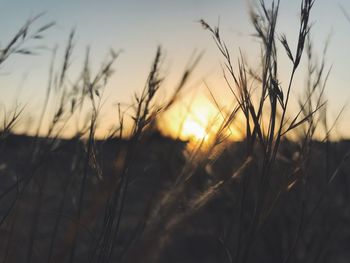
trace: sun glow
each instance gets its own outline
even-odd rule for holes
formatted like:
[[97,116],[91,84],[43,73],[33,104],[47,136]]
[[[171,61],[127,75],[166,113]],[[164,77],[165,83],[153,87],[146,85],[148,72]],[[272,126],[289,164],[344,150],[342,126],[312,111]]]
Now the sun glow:
[[208,137],[208,135],[205,128],[200,125],[199,123],[194,120],[190,118],[188,118],[184,121],[181,133],[181,136],[182,138],[191,140],[200,141],[204,140],[205,141]]
[[209,100],[211,99],[199,93],[195,98],[191,100],[190,96],[185,97],[182,102],[173,107],[163,118],[160,123],[160,127],[163,133],[172,137],[185,141],[189,141],[188,148],[200,146],[204,148],[211,145],[217,141],[215,140],[230,139],[237,139],[241,138],[239,131],[233,125],[228,128],[223,130],[221,135],[218,133],[225,121],[225,116],[224,118],[225,111],[220,112],[214,104]]
[[191,145],[196,144],[209,143],[213,134],[212,127],[211,123],[217,114],[217,110],[204,95],[197,95],[195,99],[191,100],[189,96],[185,97],[183,101],[174,107],[165,117],[161,125],[162,131],[171,136],[186,141],[190,141]]

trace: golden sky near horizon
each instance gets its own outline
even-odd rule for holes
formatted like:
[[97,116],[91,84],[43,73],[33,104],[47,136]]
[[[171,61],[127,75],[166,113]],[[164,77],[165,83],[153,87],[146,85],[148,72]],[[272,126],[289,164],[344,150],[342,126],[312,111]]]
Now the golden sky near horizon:
[[[69,32],[74,27],[77,32],[69,76],[73,79],[79,74],[83,60],[86,46],[91,46],[91,59],[96,69],[110,49],[123,50],[114,67],[115,72],[104,95],[104,107],[102,111],[101,130],[107,129],[117,118],[115,106],[117,102],[128,103],[135,92],[140,92],[144,86],[157,46],[161,45],[165,52],[162,64],[165,78],[164,87],[159,96],[161,99],[171,93],[188,61],[194,51],[204,51],[204,55],[188,85],[199,91],[188,90],[189,94],[197,93],[183,133],[185,137],[204,137],[205,127],[216,112],[203,82],[206,82],[222,105],[230,106],[233,98],[223,80],[220,65],[222,59],[209,33],[201,28],[198,20],[203,18],[212,25],[217,25],[219,20],[222,33],[234,59],[238,57],[240,48],[249,64],[255,65],[259,54],[259,45],[252,35],[253,29],[250,23],[248,12],[249,3],[244,0],[190,0],[186,1],[154,0],[145,1],[79,0],[46,1],[42,0],[0,0],[2,14],[0,18],[0,46],[2,48],[28,18],[44,11],[45,15],[35,24],[39,26],[47,22],[56,21],[56,25],[47,32],[44,39],[28,46],[46,45],[37,56],[14,56],[0,68],[1,107],[8,110],[16,103],[26,106],[26,115],[18,130],[25,131],[37,116],[45,94],[50,58],[50,51],[57,43],[60,47],[58,55],[62,55]],[[346,0],[333,1],[317,0],[310,20],[315,22],[312,29],[312,37],[316,51],[320,57],[326,39],[331,35],[330,46],[327,55],[327,65],[333,67],[327,90],[327,96],[329,100],[330,117],[334,117],[341,108],[350,99],[350,77],[348,70],[350,35],[350,24],[342,13],[340,6],[350,11],[350,2]],[[280,16],[277,31],[286,34],[293,48],[298,31],[300,1],[281,0]],[[185,99],[184,104],[164,118],[167,127],[176,130],[188,104]],[[280,69],[280,81],[285,87],[291,67],[285,55],[281,54]],[[337,130],[339,136],[350,137],[349,111],[345,111]],[[301,67],[292,95],[296,98],[301,94],[306,72]]]

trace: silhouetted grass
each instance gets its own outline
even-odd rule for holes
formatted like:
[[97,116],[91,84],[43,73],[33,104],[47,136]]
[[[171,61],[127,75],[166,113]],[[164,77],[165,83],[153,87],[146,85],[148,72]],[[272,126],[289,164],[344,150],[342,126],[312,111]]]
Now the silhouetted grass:
[[[328,119],[325,89],[331,68],[327,69],[325,58],[327,43],[320,64],[314,53],[310,33],[310,16],[315,0],[302,0],[296,49],[292,50],[286,36],[277,32],[280,0],[273,1],[269,7],[261,0],[258,7],[250,11],[251,22],[261,46],[261,57],[258,67],[249,67],[242,54],[238,59],[233,58],[221,35],[219,27],[213,27],[203,20],[199,20],[202,27],[210,33],[224,61],[223,77],[234,98],[231,109],[223,110],[208,86],[210,96],[218,111],[218,116],[208,124],[207,131],[216,131],[207,143],[204,138],[192,147],[187,147],[185,142],[163,136],[158,126],[162,116],[179,102],[186,92],[185,88],[202,54],[193,57],[181,76],[173,94],[167,100],[159,101],[157,95],[164,85],[162,70],[163,50],[158,47],[144,87],[128,106],[118,103],[116,125],[103,140],[97,138],[96,133],[103,105],[103,96],[119,53],[112,51],[94,74],[90,62],[90,51],[88,47],[80,74],[73,83],[68,77],[75,41],[75,30],[71,31],[61,60],[57,58],[57,46],[53,49],[51,62],[48,71],[48,83],[34,136],[16,135],[14,127],[26,109],[18,106],[11,112],[5,112],[0,137],[0,175],[3,179],[0,185],[0,252],[3,262],[263,262],[339,262],[350,255],[344,247],[350,235],[350,221],[348,204],[349,142],[331,142],[330,135],[340,115],[331,124]],[[15,54],[31,55],[32,51],[25,48],[26,42],[38,39],[54,24],[50,23],[31,31],[39,16],[28,21],[0,52],[0,66]],[[291,110],[290,99],[294,86],[295,76],[305,55],[307,64],[307,80],[303,95],[298,101],[298,110]],[[282,48],[291,62],[288,85],[283,87],[279,79],[280,74],[278,48]],[[231,130],[239,116],[243,116],[245,133],[242,141],[232,142],[230,138]],[[78,122],[76,133],[71,138],[62,139],[63,132],[76,117],[79,123],[85,113],[89,117],[81,127]],[[126,122],[129,117],[132,122],[129,131]],[[45,119],[50,122],[46,129],[43,124]]]

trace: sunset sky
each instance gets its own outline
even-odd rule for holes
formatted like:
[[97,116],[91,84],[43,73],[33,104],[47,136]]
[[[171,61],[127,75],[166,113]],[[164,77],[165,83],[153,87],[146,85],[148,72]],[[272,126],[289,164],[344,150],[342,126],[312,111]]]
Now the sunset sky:
[[[112,104],[119,102],[128,102],[134,92],[138,92],[142,89],[158,44],[162,46],[165,52],[163,68],[167,76],[164,95],[172,89],[194,51],[205,51],[204,55],[191,81],[192,86],[202,86],[204,79],[223,104],[228,103],[225,99],[229,91],[223,83],[220,65],[221,57],[209,33],[201,28],[197,20],[202,19],[215,26],[219,21],[223,36],[234,58],[238,56],[240,47],[247,60],[254,65],[260,50],[256,39],[252,36],[253,30],[248,16],[249,2],[244,0],[130,0],[126,1],[108,0],[62,0],[58,1],[46,0],[0,0],[0,47],[3,47],[27,19],[45,11],[44,16],[37,22],[38,26],[47,22],[56,21],[56,25],[45,34],[45,39],[39,43],[33,43],[28,46],[43,45],[50,49],[56,44],[60,44],[62,53],[70,30],[76,27],[77,33],[71,75],[77,74],[83,60],[86,46],[90,45],[93,62],[98,66],[110,48],[123,51],[115,66],[115,73],[106,94],[106,119],[110,121],[116,118],[110,113]],[[330,103],[330,116],[335,116],[342,106],[350,101],[350,76],[349,72],[350,60],[350,25],[341,10],[340,5],[350,13],[350,0],[316,0],[311,20],[315,22],[312,31],[312,39],[320,56],[327,37],[331,35],[327,59],[327,66],[334,65],[328,85],[327,93]],[[15,100],[27,105],[29,111],[36,112],[44,96],[50,59],[50,52],[43,50],[40,55],[23,57],[17,56],[6,62],[0,69],[1,102],[8,109]],[[281,0],[278,32],[286,34],[290,43],[294,43],[298,32],[300,1]],[[350,137],[350,130],[350,110],[346,110],[339,128],[340,135]],[[283,54],[281,61],[281,83],[285,85],[287,74],[292,67]],[[301,90],[300,86],[305,79],[305,73],[302,69],[297,76],[299,80],[292,95],[297,96]],[[200,89],[198,97],[205,97],[205,89]]]

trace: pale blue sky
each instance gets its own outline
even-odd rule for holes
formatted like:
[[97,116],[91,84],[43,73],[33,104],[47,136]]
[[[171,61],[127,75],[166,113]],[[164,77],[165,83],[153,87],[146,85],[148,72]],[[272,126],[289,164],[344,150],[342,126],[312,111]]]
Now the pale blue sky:
[[[223,35],[234,56],[242,49],[250,62],[255,63],[257,43],[251,36],[253,30],[249,22],[247,0],[130,0],[126,1],[116,0],[62,0],[58,1],[40,0],[0,0],[0,44],[4,44],[28,18],[44,11],[46,14],[37,24],[56,20],[57,25],[47,32],[44,44],[52,48],[56,43],[63,46],[72,27],[77,28],[77,37],[72,69],[78,69],[82,60],[85,47],[90,44],[92,51],[92,57],[96,63],[102,61],[109,48],[125,50],[115,65],[116,72],[108,92],[109,102],[128,101],[134,91],[141,90],[157,45],[162,45],[166,53],[164,65],[166,72],[170,72],[168,84],[179,75],[194,50],[204,50],[205,54],[193,80],[208,79],[219,96],[225,93],[225,87],[214,87],[219,82],[220,72],[219,62],[221,58],[209,34],[196,22],[202,18],[216,26],[219,17]],[[350,76],[349,72],[350,50],[350,26],[339,8],[339,4],[350,12],[350,1],[346,0],[331,1],[327,0],[317,0],[311,17],[315,23],[312,33],[316,48],[322,50],[325,38],[332,32],[331,43],[327,58],[328,64],[333,64],[333,72],[330,79],[327,93],[331,103],[331,110],[334,116],[341,105],[350,100]],[[27,77],[19,100],[24,103],[28,102],[34,111],[39,104],[47,79],[47,70],[49,62],[49,52],[43,51],[40,56],[22,58],[17,56],[9,61],[0,70],[0,85],[3,103],[9,103],[14,97],[23,77]],[[281,5],[278,32],[287,34],[291,44],[297,35],[299,21],[298,16],[300,1],[281,0]],[[346,123],[350,117],[349,110],[344,117],[344,127],[350,128]],[[288,68],[288,63],[282,61],[282,67]],[[294,94],[298,94],[297,86]]]

